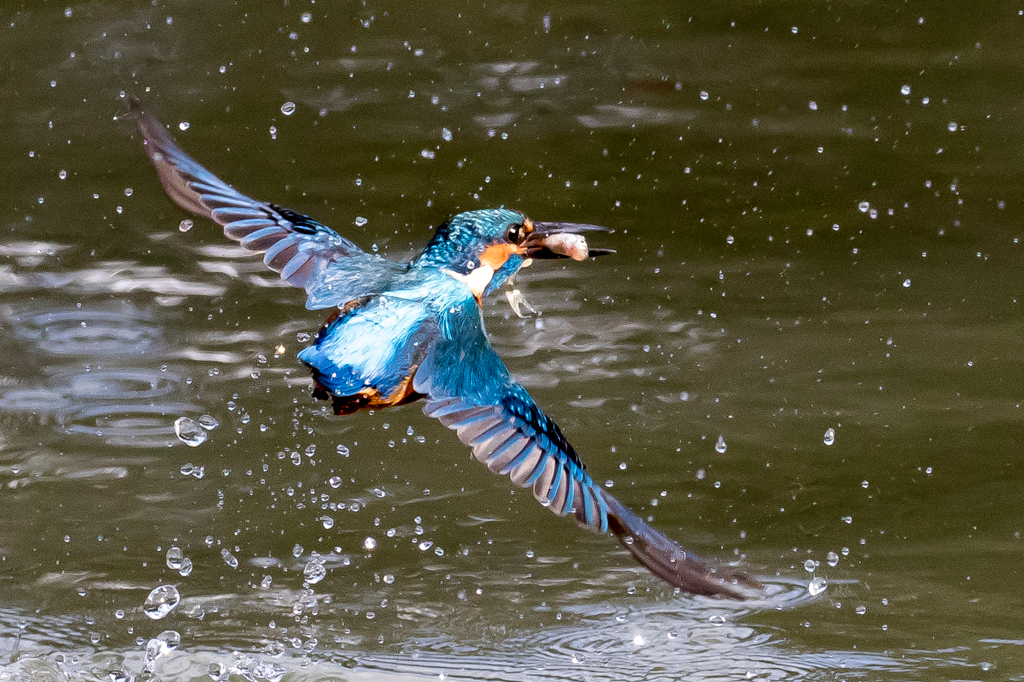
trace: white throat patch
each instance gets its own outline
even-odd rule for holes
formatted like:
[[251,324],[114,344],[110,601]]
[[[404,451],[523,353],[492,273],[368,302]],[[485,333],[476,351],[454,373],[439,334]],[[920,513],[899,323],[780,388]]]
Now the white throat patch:
[[474,296],[478,299],[482,298],[483,294],[493,277],[495,270],[489,266],[485,265],[481,265],[468,274],[462,274],[446,269],[441,270],[453,279],[466,285]]

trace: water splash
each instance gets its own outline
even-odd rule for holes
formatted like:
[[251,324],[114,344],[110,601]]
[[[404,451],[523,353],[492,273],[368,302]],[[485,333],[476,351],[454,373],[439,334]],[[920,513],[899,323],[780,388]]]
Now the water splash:
[[174,430],[177,437],[180,441],[191,447],[197,447],[203,443],[208,439],[208,432],[199,423],[188,417],[178,417],[174,423]]
[[154,620],[158,620],[165,617],[178,606],[180,599],[180,595],[176,587],[172,585],[162,585],[153,589],[146,598],[143,604],[143,611],[147,617]]

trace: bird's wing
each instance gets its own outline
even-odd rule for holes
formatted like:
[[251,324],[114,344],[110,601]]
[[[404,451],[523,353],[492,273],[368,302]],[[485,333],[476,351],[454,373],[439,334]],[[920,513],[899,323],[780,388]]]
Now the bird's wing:
[[394,277],[405,271],[405,266],[364,251],[328,227],[306,216],[278,205],[255,200],[240,193],[205,169],[178,146],[160,121],[144,110],[137,101],[131,100],[130,108],[144,139],[144,146],[168,195],[182,208],[213,220],[224,228],[224,234],[252,253],[264,253],[264,263],[290,284],[307,290],[307,308],[314,309],[330,307],[362,296],[380,293]]
[[525,389],[512,378],[507,368],[487,341],[476,305],[458,307],[440,319],[439,334],[415,374],[414,391],[426,396],[423,411],[457,432],[458,436],[492,472],[509,476],[518,487],[531,487],[538,501],[560,516],[572,515],[580,526],[601,534],[611,530],[636,559],[663,580],[690,593],[743,598],[757,584],[740,575],[717,575],[712,567],[646,523],[590,478],[576,450],[566,439],[558,426],[545,415]]

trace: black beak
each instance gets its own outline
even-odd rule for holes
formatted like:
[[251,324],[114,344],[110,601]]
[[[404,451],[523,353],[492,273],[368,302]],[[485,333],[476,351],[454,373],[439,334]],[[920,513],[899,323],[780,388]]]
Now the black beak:
[[570,258],[580,261],[590,257],[615,253],[613,249],[591,248],[581,233],[586,232],[599,232],[612,233],[611,229],[595,225],[560,222],[533,222],[534,230],[527,237],[524,244],[527,249],[527,257],[537,259]]

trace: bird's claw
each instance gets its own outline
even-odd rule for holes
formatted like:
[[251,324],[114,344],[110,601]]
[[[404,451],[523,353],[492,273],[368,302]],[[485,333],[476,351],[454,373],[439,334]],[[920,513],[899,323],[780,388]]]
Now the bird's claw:
[[522,313],[521,308],[524,308],[531,313],[537,314],[538,312],[526,299],[519,289],[506,290],[505,294],[509,304],[515,314],[521,318],[527,317]]

